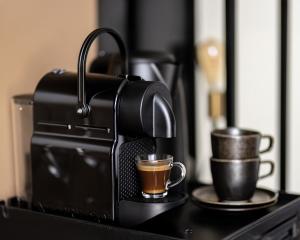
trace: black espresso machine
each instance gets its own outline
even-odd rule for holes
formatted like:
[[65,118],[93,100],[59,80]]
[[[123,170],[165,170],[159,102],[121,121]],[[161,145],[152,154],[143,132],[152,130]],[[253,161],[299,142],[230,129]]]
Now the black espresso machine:
[[[143,153],[154,153],[158,148],[156,139],[160,138],[172,140],[176,135],[176,128],[170,92],[166,86],[160,82],[154,81],[145,81],[140,77],[126,75],[127,69],[127,60],[126,49],[119,35],[112,29],[100,28],[89,34],[81,47],[78,63],[78,74],[60,70],[55,70],[45,75],[38,84],[34,94],[34,103],[33,107],[34,127],[31,146],[32,162],[32,205],[36,210],[75,217],[87,217],[102,222],[110,222],[122,225],[136,225],[185,202],[186,196],[183,190],[170,191],[168,197],[158,200],[147,200],[142,198],[140,185],[135,166],[135,155]],[[95,38],[104,33],[110,34],[116,41],[121,53],[123,75],[115,76],[91,73],[86,74],[86,60],[88,51]]]

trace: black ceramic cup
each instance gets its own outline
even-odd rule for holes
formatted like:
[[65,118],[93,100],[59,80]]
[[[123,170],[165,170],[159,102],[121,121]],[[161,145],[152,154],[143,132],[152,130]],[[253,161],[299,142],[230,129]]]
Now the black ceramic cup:
[[[211,132],[212,153],[214,158],[225,159],[246,159],[259,157],[259,154],[267,152],[271,150],[273,146],[273,137],[269,135],[263,135],[256,131],[237,128],[235,126],[230,128],[222,129],[218,129]],[[265,149],[261,150],[260,145],[262,139],[268,139],[268,145]]]
[[[211,158],[211,170],[213,181],[213,183],[216,193],[221,201],[246,201],[250,199],[253,195],[256,188],[256,184],[258,180],[269,176],[273,174],[274,168],[274,164],[272,161],[268,160],[261,161],[260,158],[247,159],[239,160],[232,160]],[[270,172],[258,177],[260,164],[266,164],[270,165]]]

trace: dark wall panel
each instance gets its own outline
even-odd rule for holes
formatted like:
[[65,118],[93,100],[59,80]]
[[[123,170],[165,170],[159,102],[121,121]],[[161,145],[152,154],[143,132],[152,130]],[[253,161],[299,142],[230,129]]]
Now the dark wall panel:
[[[128,20],[127,22],[128,14],[128,10],[127,12],[129,1],[123,0],[98,0],[98,22],[99,26],[104,27],[109,27],[114,29],[118,31],[126,42],[127,43],[127,30]],[[108,51],[115,50],[116,48],[115,44],[116,45],[114,41],[110,41],[110,37],[102,37],[99,40],[100,44],[101,42],[100,48]]]

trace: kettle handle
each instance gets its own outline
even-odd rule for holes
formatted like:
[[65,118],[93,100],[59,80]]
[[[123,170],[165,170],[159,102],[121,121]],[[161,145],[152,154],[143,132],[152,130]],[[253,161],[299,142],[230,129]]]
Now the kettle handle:
[[77,114],[84,118],[88,116],[90,109],[89,105],[86,103],[85,90],[86,65],[86,61],[88,52],[92,43],[96,37],[102,34],[106,33],[112,36],[118,45],[121,57],[123,63],[122,68],[122,72],[126,74],[128,69],[128,63],[127,54],[126,50],[125,45],[120,36],[115,30],[107,28],[98,28],[89,34],[86,38],[80,50],[78,61],[78,80],[77,78],[78,86],[78,97]]

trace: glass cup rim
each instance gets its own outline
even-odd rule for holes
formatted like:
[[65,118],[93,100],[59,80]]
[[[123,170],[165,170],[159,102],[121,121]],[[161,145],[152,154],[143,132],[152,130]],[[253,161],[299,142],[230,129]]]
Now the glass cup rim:
[[157,162],[173,162],[173,156],[169,154],[161,154],[151,153],[149,154],[138,154],[135,158],[136,162],[141,162],[146,161]]

